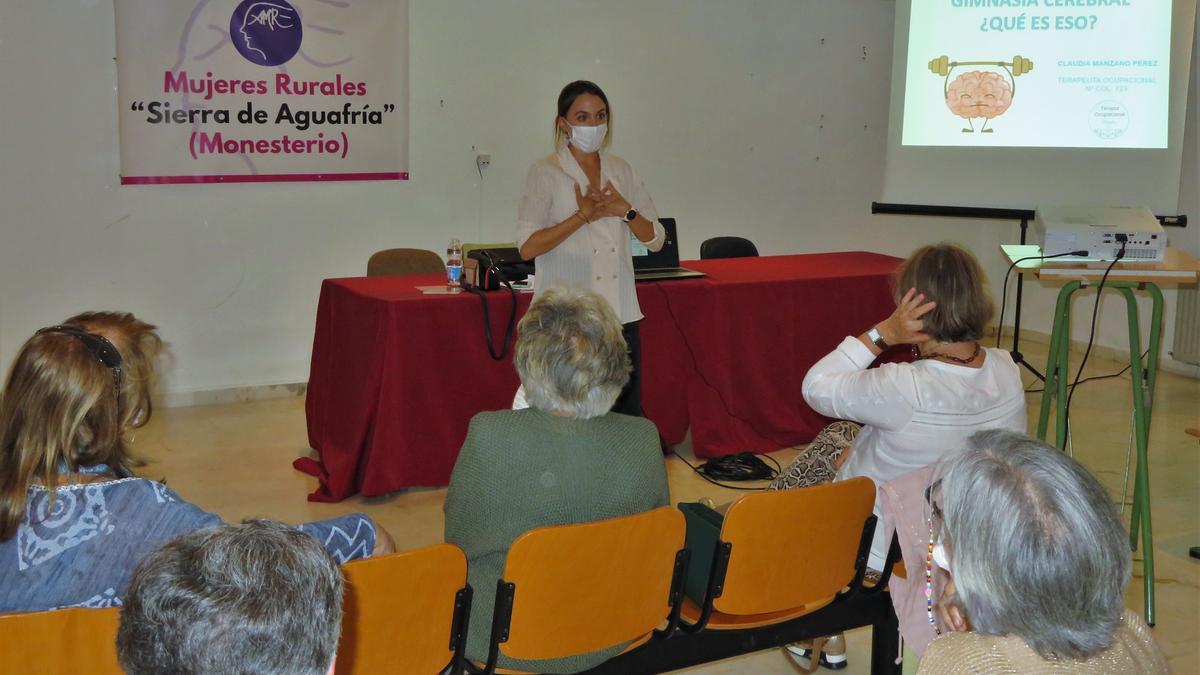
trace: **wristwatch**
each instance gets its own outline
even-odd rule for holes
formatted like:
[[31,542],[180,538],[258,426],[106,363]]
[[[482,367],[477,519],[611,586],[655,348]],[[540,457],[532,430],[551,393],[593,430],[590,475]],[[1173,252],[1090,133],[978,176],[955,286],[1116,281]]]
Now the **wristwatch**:
[[622,220],[623,223],[627,224],[631,222],[638,216],[638,211],[631,208],[625,215]]
[[868,330],[866,334],[869,340],[876,345],[879,349],[884,350],[888,349],[890,345],[884,340],[882,335],[875,325]]

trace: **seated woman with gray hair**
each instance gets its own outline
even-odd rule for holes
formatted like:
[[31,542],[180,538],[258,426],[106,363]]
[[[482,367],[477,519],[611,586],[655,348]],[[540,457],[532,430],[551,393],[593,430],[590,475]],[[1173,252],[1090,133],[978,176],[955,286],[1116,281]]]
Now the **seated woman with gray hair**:
[[949,460],[930,490],[931,529],[939,536],[932,557],[954,577],[938,607],[942,626],[955,631],[936,639],[922,658],[918,672],[925,675],[949,673],[1167,673],[1166,663],[1142,618],[1123,606],[1123,592],[1131,575],[1131,556],[1127,536],[1108,492],[1084,467],[1060,451],[1021,434],[995,430],[973,435],[968,451]]
[[239,675],[245,673],[287,673],[291,675],[331,675],[340,633],[344,580],[337,562],[318,541],[291,526],[270,520],[249,520],[239,525],[217,525],[183,534],[148,554],[136,567],[121,615],[116,641],[119,662],[126,675],[148,675],[202,673],[209,675]]
[[[609,411],[629,377],[630,363],[621,323],[607,302],[595,293],[563,288],[547,290],[532,304],[520,323],[514,359],[530,408],[478,413],[472,420],[451,477],[445,503],[445,541],[460,546],[468,557],[468,579],[475,591],[466,654],[476,661],[486,661],[496,582],[501,577],[510,545],[522,533],[539,527],[595,521],[645,512],[669,503],[668,481],[655,426],[647,420]],[[589,669],[621,651],[619,646],[598,652],[550,661],[518,661],[500,656],[500,666],[536,672],[563,673]]]

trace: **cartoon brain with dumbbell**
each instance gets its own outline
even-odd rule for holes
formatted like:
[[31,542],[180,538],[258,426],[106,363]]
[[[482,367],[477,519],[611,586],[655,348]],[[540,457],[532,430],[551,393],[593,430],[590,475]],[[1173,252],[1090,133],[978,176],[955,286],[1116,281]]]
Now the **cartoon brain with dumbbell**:
[[[1033,62],[1018,55],[1011,62],[995,61],[951,61],[944,55],[929,61],[929,71],[945,79],[944,93],[946,105],[953,114],[967,120],[968,128],[961,129],[963,133],[974,133],[974,119],[983,119],[979,133],[994,133],[987,125],[992,119],[1005,113],[1011,107],[1015,90],[1015,78],[1030,72],[1033,68]],[[1000,70],[973,70],[961,73],[952,80],[950,76],[954,69],[963,66],[993,66]]]

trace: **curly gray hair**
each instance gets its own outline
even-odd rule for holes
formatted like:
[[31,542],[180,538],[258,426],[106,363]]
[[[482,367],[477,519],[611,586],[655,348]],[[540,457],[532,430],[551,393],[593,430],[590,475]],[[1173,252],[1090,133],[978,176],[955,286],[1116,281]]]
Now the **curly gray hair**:
[[122,607],[116,643],[122,669],[131,675],[174,673],[323,675],[329,671],[338,643],[342,613],[343,579],[340,568],[318,541],[298,529],[270,520],[249,520],[239,525],[224,525],[198,530],[177,537],[149,554],[136,568]]
[[1128,540],[1113,503],[1103,486],[1080,464],[1051,446],[1015,432],[991,430],[973,434],[967,451],[951,459],[942,467],[941,495],[943,518],[942,535],[950,560],[959,602],[979,634],[1019,636],[1042,657],[1087,658],[1108,648],[1122,619],[1123,591],[1131,576],[1131,556]]
[[582,419],[597,417],[608,412],[629,379],[631,364],[620,321],[605,299],[593,292],[555,286],[536,299],[520,322],[514,361],[530,406],[544,410],[561,412]]

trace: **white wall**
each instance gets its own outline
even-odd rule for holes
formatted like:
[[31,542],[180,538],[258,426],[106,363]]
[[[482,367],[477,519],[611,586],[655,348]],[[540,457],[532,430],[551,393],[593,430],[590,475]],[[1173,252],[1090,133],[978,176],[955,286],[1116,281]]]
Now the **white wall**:
[[[1197,13],[1198,36],[1193,45],[1187,124],[1182,162],[1179,211],[1189,215],[1191,219],[1189,226],[1183,230],[1175,230],[1172,234],[1171,243],[1189,252],[1200,259],[1200,124],[1198,120],[1200,116],[1200,13]],[[1173,322],[1176,313],[1172,312],[1167,318]],[[1172,325],[1171,342],[1174,342],[1175,329]],[[1200,372],[1200,367],[1193,367],[1192,372]],[[1191,292],[1196,293],[1194,284]]]
[[[1192,217],[1188,227],[1181,230],[1171,230],[1171,243],[1188,251],[1195,256],[1200,257],[1200,124],[1198,120],[1200,116],[1200,37],[1193,43],[1190,89],[1181,174],[1179,211]],[[1200,13],[1197,13],[1197,34],[1200,36]]]
[[[400,245],[439,249],[450,238],[508,240],[528,163],[549,151],[554,100],[561,85],[574,78],[594,79],[607,89],[614,112],[614,147],[643,173],[661,214],[679,218],[684,257],[695,257],[700,241],[715,234],[745,234],[765,253],[863,249],[902,255],[920,243],[949,238],[973,247],[998,285],[1003,269],[997,245],[1015,239],[1015,225],[870,216],[869,203],[880,196],[889,94],[893,3],[880,0],[611,0],[411,0],[411,181],[403,183],[119,187],[112,4],[106,0],[60,0],[52,3],[7,2],[0,23],[0,205],[0,360],[5,368],[24,339],[35,329],[86,308],[126,308],[159,325],[174,354],[163,379],[168,393],[306,380],[320,279],[361,274],[372,250]],[[1039,289],[1026,307],[1027,326],[1045,331],[1054,289]],[[479,150],[494,157],[481,184],[473,162]],[[1104,344],[1124,345],[1123,321],[1100,338]]]

